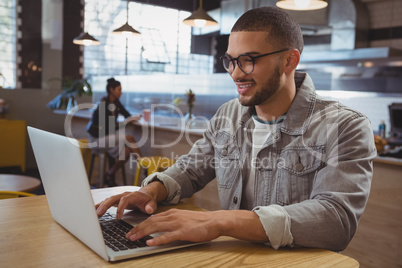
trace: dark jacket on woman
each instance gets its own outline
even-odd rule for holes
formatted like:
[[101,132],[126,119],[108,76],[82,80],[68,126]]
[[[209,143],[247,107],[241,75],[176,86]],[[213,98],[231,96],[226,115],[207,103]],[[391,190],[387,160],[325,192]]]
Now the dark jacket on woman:
[[[86,129],[89,134],[97,138],[112,134],[119,128],[117,121],[118,115],[120,114],[127,118],[131,116],[130,114],[124,107],[118,99],[113,102],[106,96],[101,99],[98,104],[96,109],[93,114],[91,119],[88,124]],[[110,128],[114,126],[114,129],[110,129]],[[114,125],[112,124],[114,120]]]

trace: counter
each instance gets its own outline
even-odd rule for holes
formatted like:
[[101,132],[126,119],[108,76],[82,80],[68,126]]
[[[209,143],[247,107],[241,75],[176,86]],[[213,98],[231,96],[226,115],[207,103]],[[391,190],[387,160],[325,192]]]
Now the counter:
[[402,249],[402,159],[387,157],[378,157],[373,160],[374,172],[369,199],[364,213],[360,221],[357,232],[349,245],[343,254],[354,258],[359,261],[361,267],[402,267],[402,259],[400,256]]
[[[390,157],[385,157],[377,156],[374,160],[374,162],[379,163],[383,163],[393,165],[402,166],[402,159],[398,158]],[[402,173],[401,176],[402,178]]]
[[[186,123],[183,119],[179,118],[163,116],[151,116],[151,121],[147,122],[142,118],[138,121],[133,121],[133,125],[155,129],[158,129],[171,132],[188,134],[193,135],[197,135],[201,137],[207,126],[208,121],[202,119],[200,120],[195,120],[192,122],[188,122]],[[91,119],[92,114],[92,110],[79,110],[75,112],[68,113],[64,110],[55,110],[54,113],[66,116],[66,120],[70,120],[81,119],[86,122]],[[86,133],[83,137],[81,132],[75,133],[79,135],[79,137],[73,136],[76,138],[85,138],[87,134]],[[124,117],[120,116],[119,115],[118,122],[122,123],[124,121]]]
[[[126,133],[134,136],[141,151],[144,156],[163,156],[171,158],[177,158],[182,155],[187,153],[195,142],[201,137],[206,128],[206,123],[196,125],[187,123],[179,118],[155,116],[152,116],[150,122],[145,122],[142,118],[138,121],[133,121],[128,124],[123,123],[125,117],[119,117],[118,122],[125,125],[120,127],[126,128]],[[65,116],[64,125],[66,135],[77,139],[84,138],[88,138],[88,134],[86,131],[86,127],[92,115],[92,110],[80,110],[68,113],[63,110],[61,111],[55,111],[55,113]]]

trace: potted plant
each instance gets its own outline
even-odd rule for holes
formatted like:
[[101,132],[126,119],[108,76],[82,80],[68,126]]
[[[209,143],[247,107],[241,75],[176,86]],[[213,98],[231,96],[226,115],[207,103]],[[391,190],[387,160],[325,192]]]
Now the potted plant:
[[193,116],[192,112],[194,105],[195,99],[195,95],[191,89],[189,89],[186,93],[185,95],[187,96],[188,116],[189,114],[188,119],[191,120],[192,118],[192,114]]
[[67,112],[77,104],[77,98],[83,95],[92,96],[92,88],[90,84],[87,79],[81,79],[63,78],[61,79],[51,79],[54,80],[61,80],[62,84],[62,92],[53,99],[47,104],[47,107],[53,110],[66,108]]

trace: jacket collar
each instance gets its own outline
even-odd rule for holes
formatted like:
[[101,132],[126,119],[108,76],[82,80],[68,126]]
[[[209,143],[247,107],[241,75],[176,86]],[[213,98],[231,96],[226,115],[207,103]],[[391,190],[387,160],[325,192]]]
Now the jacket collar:
[[303,134],[306,130],[310,122],[311,117],[313,112],[317,97],[312,79],[307,73],[300,72],[296,72],[295,75],[296,91],[296,95],[288,111],[285,119],[282,124],[281,131],[290,135],[299,135]]
[[[290,135],[299,135],[303,134],[306,130],[309,124],[311,116],[312,115],[316,100],[316,95],[315,88],[313,82],[311,78],[307,73],[301,72],[295,72],[296,95],[291,105],[281,126],[281,131]],[[248,107],[242,106],[242,115],[239,121],[240,125],[244,126],[248,122],[249,127],[254,126],[251,119],[253,113],[255,109],[254,107]]]

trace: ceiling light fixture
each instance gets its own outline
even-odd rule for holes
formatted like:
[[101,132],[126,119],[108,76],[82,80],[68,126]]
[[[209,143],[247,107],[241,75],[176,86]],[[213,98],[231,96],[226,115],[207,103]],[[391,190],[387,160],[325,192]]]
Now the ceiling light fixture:
[[100,45],[100,41],[99,41],[92,36],[89,33],[85,32],[84,32],[80,34],[80,35],[73,39],[73,43],[77,45],[91,46],[92,45]]
[[202,0],[200,0],[200,4],[199,8],[190,15],[190,16],[183,20],[183,23],[190,26],[195,27],[218,26],[218,22],[211,17],[207,13],[202,7]]
[[[95,38],[87,32],[85,31],[73,39],[73,43],[77,45],[86,46],[96,45],[100,45],[100,41]],[[84,22],[84,30],[85,28],[85,20]]]
[[126,37],[129,37],[133,35],[139,35],[140,33],[140,32],[136,30],[131,26],[128,24],[129,18],[129,0],[127,0],[126,11],[126,23],[120,27],[112,31],[114,32],[111,33],[122,35]]
[[320,0],[281,0],[276,3],[276,5],[280,8],[284,9],[300,11],[321,9],[327,7],[328,3],[326,1]]

